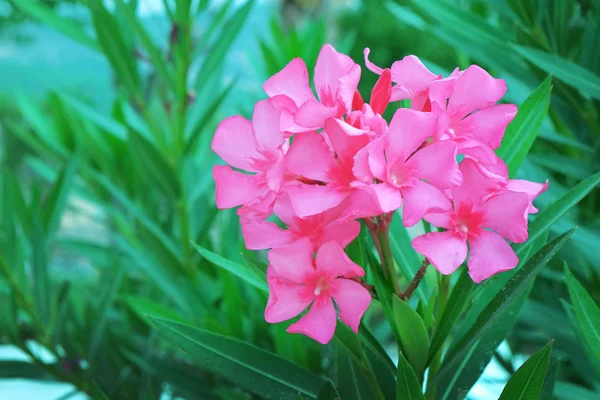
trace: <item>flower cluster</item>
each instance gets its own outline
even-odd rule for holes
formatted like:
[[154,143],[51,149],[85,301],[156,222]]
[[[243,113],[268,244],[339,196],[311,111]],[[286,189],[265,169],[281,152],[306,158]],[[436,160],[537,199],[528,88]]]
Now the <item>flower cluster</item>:
[[[517,112],[516,105],[496,104],[506,92],[506,84],[474,64],[463,71],[457,69],[447,78],[431,73],[415,56],[407,56],[384,70],[368,61],[369,49],[365,49],[365,63],[368,69],[380,76],[366,103],[357,89],[362,68],[350,58],[326,44],[319,54],[314,73],[315,96],[311,88],[305,62],[296,58],[262,86],[269,98],[256,103],[251,122],[238,115],[220,122],[211,147],[229,166],[216,166],[213,173],[216,184],[216,204],[220,209],[241,206],[238,210],[246,246],[253,250],[269,249],[267,279],[271,291],[264,318],[273,324],[296,317],[309,307],[309,311],[288,328],[289,332],[302,333],[325,344],[333,337],[337,320],[336,305],[341,320],[356,332],[362,316],[370,304],[371,295],[361,283],[365,272],[345,255],[344,248],[359,235],[360,219],[388,215],[402,206],[402,223],[409,228],[423,219],[442,229],[413,239],[413,245],[441,274],[450,274],[462,264],[470,253],[467,265],[472,279],[477,283],[499,272],[514,268],[519,260],[505,239],[517,243],[527,240],[527,215],[538,211],[531,203],[548,185],[508,178],[507,166],[495,154],[506,128]],[[411,108],[399,108],[388,123],[382,116],[389,103],[409,99]],[[286,228],[270,220],[274,213]]]

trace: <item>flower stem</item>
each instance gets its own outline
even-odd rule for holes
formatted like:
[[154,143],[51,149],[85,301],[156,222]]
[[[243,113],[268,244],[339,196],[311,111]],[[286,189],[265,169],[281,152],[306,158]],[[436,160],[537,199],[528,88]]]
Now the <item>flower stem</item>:
[[426,258],[417,272],[407,288],[400,296],[401,299],[408,300],[416,289],[423,278],[430,263]]
[[378,248],[383,269],[387,278],[397,295],[401,295],[401,290],[398,278],[396,272],[394,260],[392,254],[389,238],[389,227],[391,219],[391,214],[389,215],[385,215],[379,218],[376,227],[374,238],[376,238],[376,244],[379,244]]

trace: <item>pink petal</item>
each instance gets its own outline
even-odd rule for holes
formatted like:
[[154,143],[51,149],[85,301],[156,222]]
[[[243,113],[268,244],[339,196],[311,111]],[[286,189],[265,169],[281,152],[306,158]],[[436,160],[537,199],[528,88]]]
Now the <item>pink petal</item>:
[[282,222],[292,228],[296,227],[295,221],[297,217],[297,215],[294,210],[291,201],[287,192],[285,192],[278,197],[274,205],[273,211],[279,218]]
[[389,142],[386,153],[387,161],[388,165],[392,165],[397,161],[404,161],[435,133],[437,122],[436,116],[434,114],[408,109],[402,108],[397,110],[393,117],[388,130]]
[[449,211],[438,213],[433,213],[425,214],[423,218],[428,222],[433,225],[437,227],[448,229],[452,227],[452,218],[454,214],[453,210]]
[[308,312],[297,322],[289,326],[286,332],[293,333],[300,333],[309,337],[322,344],[327,344],[333,337],[335,330],[337,321],[335,309],[331,297],[328,297],[322,301],[315,301]]
[[322,234],[319,238],[319,243],[317,243],[318,248],[323,244],[330,241],[334,241],[344,248],[354,240],[359,235],[361,227],[359,221],[347,221],[345,222],[338,222],[332,223],[323,228]]
[[369,48],[365,48],[363,52],[365,64],[367,68],[368,69],[373,72],[379,75],[383,73],[384,69],[380,67],[377,66],[370,61],[368,57],[370,53],[370,49]]
[[268,252],[268,259],[270,264],[279,275],[295,283],[303,283],[309,278],[314,275],[315,271],[313,265],[313,245],[309,238],[303,238],[287,246],[281,248],[273,249]]
[[315,132],[309,132],[298,135],[294,138],[293,142],[285,157],[285,163],[287,170],[293,173],[316,181],[327,182],[331,180],[329,172],[336,168],[338,164],[334,158],[333,154],[322,135]]
[[371,296],[367,289],[363,288],[359,283],[345,279],[336,279],[335,281],[337,288],[333,295],[333,297],[338,307],[340,319],[357,334],[362,316],[368,308],[371,302]]
[[463,118],[468,114],[478,109],[482,109],[492,105],[502,98],[506,91],[506,84],[504,80],[491,77],[485,70],[475,65],[472,65],[464,71],[460,77],[456,80],[453,93],[448,104],[448,111],[457,118]]
[[419,253],[424,255],[440,273],[447,275],[452,273],[460,266],[467,256],[467,245],[466,240],[449,231],[443,232],[432,232],[415,238],[412,242],[413,248]]
[[324,124],[326,120],[337,116],[338,111],[337,107],[328,107],[313,99],[310,99],[301,106],[295,116],[294,120],[299,126],[308,128],[312,130],[316,130],[324,127]]
[[344,111],[348,111],[352,109],[352,102],[359,83],[361,73],[361,69],[359,65],[355,64],[350,71],[344,76],[340,78],[339,88],[336,99],[337,103],[342,105]]
[[235,212],[240,218],[240,222],[243,223],[259,220],[263,221],[270,217],[273,211],[273,207],[278,197],[276,193],[272,191],[266,191],[254,199],[246,203]]
[[234,167],[248,171],[255,172],[256,170],[252,165],[252,159],[263,159],[257,150],[258,146],[256,139],[253,132],[252,123],[246,119],[240,116],[233,116],[222,121],[219,125],[216,131],[211,144],[211,149],[217,154],[226,162]]
[[325,131],[337,156],[343,163],[350,162],[360,149],[366,146],[369,142],[369,138],[365,133],[366,131],[358,129],[337,118],[335,119],[330,119],[325,122]]
[[391,67],[392,77],[392,81],[405,90],[408,96],[404,98],[412,97],[427,89],[428,85],[440,77],[429,71],[425,65],[415,55],[409,55],[400,60],[393,63]]
[[269,299],[264,314],[265,320],[269,323],[278,323],[295,317],[308,307],[313,299],[302,295],[300,290],[302,286],[294,283],[282,282],[274,271],[271,266],[268,266],[267,279],[269,286]]
[[289,231],[279,228],[274,222],[261,221],[253,221],[242,224],[242,231],[246,248],[250,250],[261,250],[285,246],[295,241],[292,235]]
[[388,175],[385,155],[386,137],[381,137],[374,140],[359,151],[354,158],[353,174],[358,179],[365,183],[372,183],[375,178],[383,181],[387,180]]
[[417,151],[406,163],[406,165],[415,168],[415,175],[422,179],[426,180],[431,184],[440,189],[447,189],[459,186],[462,182],[462,176],[456,158],[456,144],[449,140],[445,140],[432,143]]
[[376,216],[383,213],[376,200],[368,189],[368,185],[358,187],[359,190],[354,190],[341,205],[346,207],[339,218],[342,219],[356,219]]
[[235,171],[231,167],[216,165],[213,170],[213,176],[216,186],[216,204],[219,209],[224,209],[238,206],[253,200],[266,190],[266,185],[260,184],[258,175],[248,175]]
[[503,237],[515,243],[522,243],[526,241],[528,236],[527,227],[528,229],[527,212],[530,202],[527,193],[509,192],[505,192],[492,196],[481,206],[485,213],[485,219],[484,226],[494,230]]
[[294,119],[297,112],[298,108],[292,99],[284,95],[277,95],[269,99],[269,101],[280,114],[280,130],[285,133],[284,136],[287,137],[294,133],[299,133],[311,131],[309,128],[302,127],[295,123]]
[[350,260],[338,243],[334,241],[324,243],[317,251],[316,262],[317,270],[325,272],[330,278],[342,277],[349,278],[360,276],[364,276],[365,272],[362,268]]
[[309,99],[314,98],[309,82],[308,72],[305,63],[301,58],[295,58],[288,63],[283,69],[271,77],[263,84],[263,88],[270,98],[277,95],[285,95],[292,99],[298,108]]
[[544,184],[540,183],[523,180],[509,180],[506,189],[513,192],[520,192],[525,193],[528,195],[530,203],[528,210],[528,213],[534,214],[538,212],[538,208],[534,207],[532,203],[538,196],[546,191],[548,187],[548,179]]
[[402,205],[403,201],[403,197],[401,191],[397,188],[385,182],[377,184],[373,184],[366,186],[373,197],[376,200],[379,207],[384,213],[386,213],[397,210]]
[[475,139],[458,137],[454,140],[458,147],[458,154],[462,154],[481,163],[488,165],[495,165],[503,162],[496,154],[492,148],[482,142]]
[[482,197],[487,196],[498,191],[505,186],[507,180],[489,172],[472,159],[464,159],[460,165],[460,170],[463,177],[463,182],[461,186],[453,189],[453,199],[455,204],[459,204],[469,198],[476,205]]
[[322,212],[338,205],[350,194],[350,191],[337,189],[329,185],[325,186],[319,185],[310,185],[298,182],[298,183],[288,185],[286,189],[296,214],[301,218],[321,213]]
[[478,238],[469,238],[470,256],[468,263],[469,273],[474,282],[479,283],[497,273],[512,269],[517,266],[519,260],[511,247],[505,240],[495,233],[483,230]]
[[261,148],[273,154],[276,154],[278,149],[283,145],[284,141],[283,135],[279,128],[280,114],[270,102],[268,99],[257,102],[254,108],[252,119],[253,130],[257,141]]
[[425,214],[448,211],[452,210],[452,204],[442,191],[428,183],[418,180],[416,185],[412,187],[407,187],[402,189],[402,194],[404,198],[404,203],[402,216],[404,225],[408,227],[415,225]]
[[461,136],[468,135],[489,146],[494,149],[499,147],[505,132],[507,126],[514,118],[517,112],[517,107],[512,104],[500,104],[485,108],[473,113],[462,120],[454,126],[455,134]]
[[[317,92],[321,101],[324,101],[322,94],[323,90],[328,87],[332,94],[336,94],[340,88],[340,79],[351,72],[357,64],[348,56],[337,52],[331,45],[325,43],[320,52],[316,63],[314,80]],[[356,85],[351,92],[348,100],[347,109],[350,108]],[[360,77],[360,68],[358,71]]]
[[441,112],[445,112],[447,105],[447,101],[452,95],[456,82],[456,78],[452,78],[448,78],[440,79],[433,82],[429,85],[428,89],[428,97],[433,107],[437,106],[438,110]]
[[371,95],[370,104],[374,112],[379,114],[383,114],[390,100],[391,94],[391,71],[387,68],[381,75],[376,84],[373,88]]

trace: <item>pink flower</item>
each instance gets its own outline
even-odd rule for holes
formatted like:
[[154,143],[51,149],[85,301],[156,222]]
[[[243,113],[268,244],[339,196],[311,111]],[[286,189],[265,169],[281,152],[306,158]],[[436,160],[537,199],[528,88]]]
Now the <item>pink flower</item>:
[[255,174],[247,174],[233,170],[230,166],[215,166],[212,173],[216,183],[216,201],[218,209],[230,208],[245,204],[249,204],[255,208],[265,207],[264,202],[272,203],[275,197],[281,193],[284,183],[284,155],[287,150],[287,142],[278,126],[279,114],[267,99],[256,103],[251,122],[240,116],[230,117],[221,122],[216,131],[211,146],[212,150],[231,166]]
[[[284,95],[293,101],[283,105],[284,100],[278,99],[277,103],[286,111],[282,113],[282,130],[293,132],[299,132],[323,128],[325,120],[329,118],[342,116],[351,109],[353,99],[360,78],[361,68],[351,58],[338,52],[330,45],[326,44],[322,47],[315,66],[314,81],[319,100],[315,99],[310,87],[307,68],[303,60],[299,58],[294,59],[282,70],[265,82],[263,88],[270,97]],[[293,123],[290,121],[293,114]]]
[[346,210],[346,204],[343,203],[322,213],[302,218],[298,217],[294,211],[288,195],[284,194],[276,202],[274,211],[281,221],[287,225],[287,229],[282,229],[272,222],[257,220],[242,224],[242,230],[246,246],[249,250],[258,250],[282,247],[304,238],[309,238],[315,249],[330,241],[336,242],[341,248],[345,248],[349,243],[357,237],[360,232],[360,222],[353,220],[340,219],[342,212]]
[[453,208],[441,213],[433,213],[425,215],[425,219],[434,225],[446,229],[442,232],[433,232],[415,238],[412,243],[415,250],[425,256],[441,274],[451,274],[463,263],[467,255],[467,243],[470,250],[470,256],[468,262],[469,273],[472,279],[478,283],[497,273],[514,268],[518,263],[518,257],[504,238],[516,243],[521,243],[527,240],[527,213],[530,203],[529,197],[526,193],[504,190],[505,183],[490,176],[486,176],[483,169],[477,166],[476,162],[466,158],[460,166],[464,181],[462,185],[452,191]]
[[448,79],[432,82],[429,88],[429,98],[431,102],[431,111],[438,116],[438,130],[436,138],[453,140],[458,145],[458,154],[464,154],[480,161],[497,165],[500,161],[493,150],[499,147],[507,126],[516,115],[517,107],[512,104],[495,104],[506,93],[506,84],[503,80],[493,78],[485,70],[475,65],[468,67],[457,79]]
[[456,158],[456,145],[450,141],[440,141],[425,145],[428,139],[434,135],[437,121],[434,114],[407,109],[399,109],[393,117],[386,135],[373,141],[355,155],[354,174],[362,183],[359,187],[370,192],[377,201],[384,213],[393,211],[401,206],[404,201],[403,221],[406,226],[413,226],[426,213],[436,210],[444,210],[450,208],[450,202],[442,191],[459,185],[462,181]]
[[314,248],[309,238],[304,238],[286,247],[271,250],[268,254],[270,264],[267,272],[267,276],[270,292],[265,314],[266,322],[277,323],[296,317],[310,305],[310,310],[286,330],[291,333],[301,333],[323,344],[328,343],[333,337],[337,321],[334,300],[339,311],[339,318],[356,333],[363,315],[372,300],[368,291],[358,283],[349,279],[364,276],[364,270],[351,261],[336,242],[327,242],[318,249],[316,259],[313,258]]
[[286,188],[291,200],[292,205],[297,215],[302,218],[320,213],[337,206],[348,198],[357,190],[353,185],[356,179],[353,173],[354,155],[371,141],[369,135],[359,133],[355,135],[347,133],[349,129],[354,129],[339,119],[331,118],[325,122],[325,135],[314,132],[304,133],[295,137],[289,151],[286,156],[286,167],[289,172],[297,176],[296,182],[288,184]]

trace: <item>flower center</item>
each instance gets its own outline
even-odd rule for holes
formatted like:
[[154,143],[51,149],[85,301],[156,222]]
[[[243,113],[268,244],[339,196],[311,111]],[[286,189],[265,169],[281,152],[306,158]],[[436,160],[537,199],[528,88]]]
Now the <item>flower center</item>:
[[325,293],[330,289],[330,285],[328,280],[324,277],[320,277],[316,282],[315,287],[313,292],[315,296],[319,296],[323,293]]

